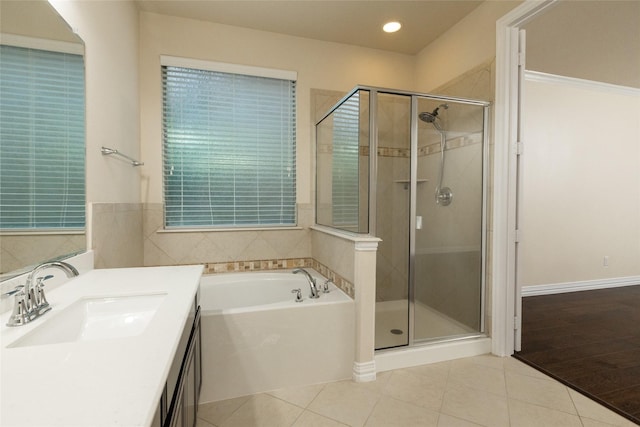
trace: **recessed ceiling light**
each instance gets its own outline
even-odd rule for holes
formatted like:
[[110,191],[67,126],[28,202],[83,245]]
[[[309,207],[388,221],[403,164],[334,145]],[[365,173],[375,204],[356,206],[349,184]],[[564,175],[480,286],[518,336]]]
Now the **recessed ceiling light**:
[[401,29],[402,24],[396,21],[392,21],[385,24],[384,23],[383,29],[385,32],[390,33],[396,32]]

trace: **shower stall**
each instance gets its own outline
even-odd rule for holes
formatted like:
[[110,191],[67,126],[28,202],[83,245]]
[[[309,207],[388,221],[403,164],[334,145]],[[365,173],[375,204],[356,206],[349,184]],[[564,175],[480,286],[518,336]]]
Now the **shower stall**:
[[369,234],[380,238],[376,262],[375,348],[378,350],[481,336],[484,332],[484,308],[486,140],[488,102],[362,86],[358,86],[337,103],[316,125],[316,223],[355,233]]

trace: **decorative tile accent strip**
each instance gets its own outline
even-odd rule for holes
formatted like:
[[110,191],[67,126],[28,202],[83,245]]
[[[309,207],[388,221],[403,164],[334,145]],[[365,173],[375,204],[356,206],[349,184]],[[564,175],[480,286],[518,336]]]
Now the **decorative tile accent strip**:
[[[471,135],[458,137],[447,140],[447,151],[480,143],[482,139],[482,134],[469,134]],[[410,158],[410,149],[386,147],[378,147],[377,152],[378,156],[385,157],[389,157]],[[440,142],[430,144],[418,147],[418,156],[421,157],[440,152]],[[360,146],[359,155],[362,156],[369,156],[370,151],[368,146]]]
[[[472,135],[454,138],[447,140],[446,149],[448,151],[454,149],[461,148],[481,143],[483,137],[479,134],[470,134]],[[419,147],[418,148],[418,156],[421,157],[440,152],[440,143],[436,143]]]
[[406,148],[379,147],[378,146],[377,152],[378,156],[385,157],[389,157],[410,158],[410,149]]
[[310,258],[295,258],[293,259],[254,260],[248,261],[222,262],[216,263],[206,263],[205,265],[204,274],[257,271],[288,269],[302,267],[312,268],[312,263]]
[[334,272],[324,265],[320,263],[314,259],[312,259],[312,268],[317,271],[322,275],[332,281],[333,283],[350,297],[354,300],[355,294],[355,290],[353,284]]
[[324,265],[311,258],[295,258],[291,259],[258,260],[212,263],[206,263],[204,269],[204,274],[239,272],[280,270],[296,268],[312,268],[325,277],[329,279],[339,288],[353,299],[355,295],[354,285]]

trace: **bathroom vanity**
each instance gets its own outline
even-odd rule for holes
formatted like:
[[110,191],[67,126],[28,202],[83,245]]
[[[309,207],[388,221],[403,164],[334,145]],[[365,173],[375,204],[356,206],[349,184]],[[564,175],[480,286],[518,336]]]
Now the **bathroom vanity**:
[[197,408],[202,381],[201,324],[200,315],[199,290],[196,294],[186,322],[166,381],[164,386],[164,390],[157,408],[151,427],[195,427]]
[[10,312],[1,315],[1,382],[0,425],[7,426],[158,426],[194,426],[201,373],[198,290],[203,266],[182,266],[93,270],[72,279],[46,295],[52,308],[47,314],[23,326],[6,327]]

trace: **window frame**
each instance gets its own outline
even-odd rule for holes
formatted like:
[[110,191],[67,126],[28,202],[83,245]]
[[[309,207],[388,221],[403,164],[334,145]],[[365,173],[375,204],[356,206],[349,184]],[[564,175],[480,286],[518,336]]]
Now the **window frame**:
[[[294,175],[293,189],[294,195],[294,201],[293,205],[294,213],[293,222],[289,224],[260,224],[188,225],[167,225],[166,212],[167,214],[165,179],[165,141],[163,135],[161,143],[161,163],[163,218],[163,229],[158,231],[171,233],[176,232],[203,232],[226,231],[275,230],[281,229],[285,230],[300,229],[298,225],[297,181],[297,89],[294,95],[293,146],[292,160]],[[162,67],[176,67],[256,77],[293,81],[297,86],[297,71],[276,69],[229,63],[211,61],[165,55],[160,55],[160,70],[162,74]],[[164,108],[161,104],[161,126],[164,126]],[[164,82],[161,76],[161,94],[164,94]]]

